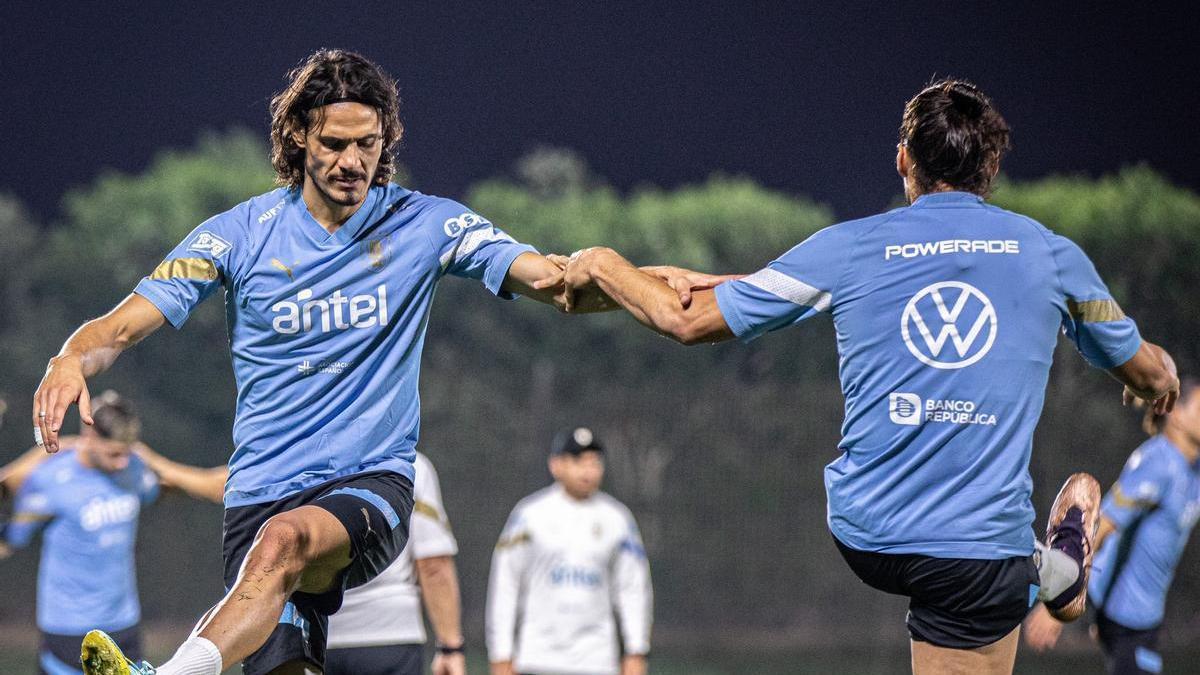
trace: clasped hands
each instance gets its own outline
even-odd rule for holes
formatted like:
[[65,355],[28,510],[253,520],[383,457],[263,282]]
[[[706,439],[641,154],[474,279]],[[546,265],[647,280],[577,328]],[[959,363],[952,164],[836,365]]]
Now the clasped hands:
[[[547,258],[559,268],[558,272],[533,283],[535,289],[556,289],[555,302],[568,313],[577,310],[577,299],[581,292],[596,289],[603,295],[606,290],[597,288],[596,276],[603,269],[612,270],[623,266],[633,269],[632,265],[615,251],[605,247],[592,247],[579,250],[568,256],[548,253]],[[676,293],[682,306],[686,308],[690,305],[693,292],[712,288],[721,283],[741,276],[708,274],[674,266],[660,265],[635,268],[641,272],[665,284]]]

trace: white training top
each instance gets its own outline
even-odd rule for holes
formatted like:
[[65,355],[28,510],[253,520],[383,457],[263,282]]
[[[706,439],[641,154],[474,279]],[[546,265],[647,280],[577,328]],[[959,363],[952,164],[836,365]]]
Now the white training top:
[[444,510],[439,482],[435,468],[426,456],[418,452],[415,459],[414,508],[410,523],[410,541],[395,561],[378,576],[366,584],[346,592],[341,609],[329,618],[328,648],[334,648],[425,643],[426,636],[421,609],[420,594],[414,560],[454,555],[459,551]]
[[486,623],[487,645],[491,662],[512,660],[518,672],[584,673],[598,675],[618,673],[620,652],[613,612],[618,616],[625,654],[647,654],[649,647],[652,618],[652,592],[649,567],[640,534],[630,510],[602,491],[583,501],[572,499],[559,484],[540,490],[518,503],[510,516],[494,552],[489,583]]

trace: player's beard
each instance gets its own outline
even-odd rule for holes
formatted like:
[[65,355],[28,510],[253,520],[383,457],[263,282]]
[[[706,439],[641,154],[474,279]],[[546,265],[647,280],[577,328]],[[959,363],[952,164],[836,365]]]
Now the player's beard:
[[354,187],[348,189],[339,185],[336,181],[339,176],[328,175],[324,180],[319,179],[310,172],[309,177],[323,197],[331,203],[346,207],[360,205],[364,200],[370,184],[363,175],[359,175]]

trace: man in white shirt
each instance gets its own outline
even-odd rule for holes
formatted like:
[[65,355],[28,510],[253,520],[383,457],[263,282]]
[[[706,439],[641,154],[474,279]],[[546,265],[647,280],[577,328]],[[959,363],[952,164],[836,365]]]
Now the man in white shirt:
[[[487,643],[493,675],[533,674],[547,675],[644,675],[652,621],[652,593],[648,563],[638,528],[629,509],[599,489],[604,471],[603,448],[588,428],[573,428],[558,434],[553,445],[548,465],[556,483],[523,499],[514,507],[494,552],[489,583],[486,624]],[[620,643],[614,615],[619,619]]]
[[414,503],[408,543],[396,561],[371,582],[346,592],[341,609],[329,618],[329,636],[325,675],[420,675],[423,671],[426,636],[420,605],[423,599],[437,642],[437,652],[433,661],[433,675],[465,675],[465,664],[460,616],[460,596],[454,556],[459,550],[444,509],[436,470],[428,458],[418,451],[415,462]]

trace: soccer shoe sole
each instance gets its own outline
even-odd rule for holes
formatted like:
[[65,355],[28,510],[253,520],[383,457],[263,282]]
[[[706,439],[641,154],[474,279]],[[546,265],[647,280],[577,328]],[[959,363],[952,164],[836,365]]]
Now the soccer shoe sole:
[[1052,506],[1047,525],[1045,544],[1049,547],[1051,543],[1051,538],[1071,508],[1078,508],[1082,515],[1084,556],[1081,565],[1082,585],[1077,595],[1071,602],[1056,610],[1047,608],[1054,618],[1062,622],[1073,622],[1082,615],[1086,607],[1087,588],[1094,552],[1092,545],[1098,526],[1101,497],[1101,489],[1097,480],[1088,473],[1075,473],[1068,478],[1059,492]]
[[130,663],[118,646],[105,632],[98,630],[92,630],[86,634],[82,642],[80,659],[85,675],[138,675],[130,668]]

